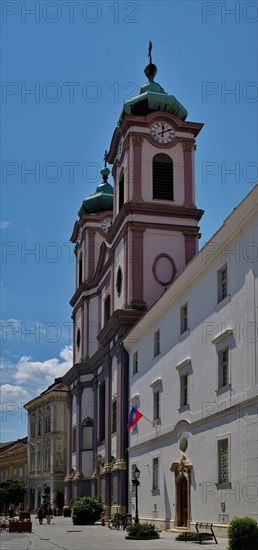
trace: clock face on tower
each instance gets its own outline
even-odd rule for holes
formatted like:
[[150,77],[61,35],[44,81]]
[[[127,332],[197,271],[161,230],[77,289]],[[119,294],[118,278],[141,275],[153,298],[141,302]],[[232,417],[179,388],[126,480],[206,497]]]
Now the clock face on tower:
[[159,143],[163,144],[169,143],[173,140],[175,136],[175,132],[171,125],[165,122],[161,121],[157,121],[152,124],[150,128],[150,132],[153,139]]

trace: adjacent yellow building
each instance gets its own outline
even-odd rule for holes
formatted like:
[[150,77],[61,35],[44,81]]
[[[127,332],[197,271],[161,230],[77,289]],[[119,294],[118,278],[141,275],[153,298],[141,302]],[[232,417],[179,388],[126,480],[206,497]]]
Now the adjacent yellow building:
[[22,482],[26,482],[27,464],[27,436],[17,440],[3,445],[0,449],[0,480],[5,480],[9,479],[16,480]]

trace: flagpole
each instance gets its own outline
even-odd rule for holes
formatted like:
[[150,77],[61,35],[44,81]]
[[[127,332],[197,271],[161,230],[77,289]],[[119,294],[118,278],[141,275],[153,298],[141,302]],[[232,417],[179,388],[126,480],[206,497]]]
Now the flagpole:
[[149,420],[146,416],[141,413],[142,414],[142,418],[143,417],[149,422],[152,424],[153,424],[153,421]]

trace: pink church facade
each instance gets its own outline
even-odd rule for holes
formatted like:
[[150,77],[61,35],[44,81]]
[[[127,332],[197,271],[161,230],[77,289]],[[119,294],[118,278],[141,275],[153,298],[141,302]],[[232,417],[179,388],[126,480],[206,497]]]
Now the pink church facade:
[[112,166],[113,188],[108,182],[109,170],[105,167],[101,172],[103,179],[95,193],[83,201],[71,238],[75,245],[76,265],[76,289],[72,298],[74,333],[73,366],[63,378],[68,390],[67,474],[65,480],[65,499],[68,504],[71,497],[87,494],[100,495],[109,512],[126,512],[128,503],[128,435],[127,424],[129,408],[128,384],[129,380],[128,354],[121,342],[134,325],[180,274],[198,251],[199,221],[203,212],[195,207],[194,159],[196,138],[203,124],[186,121],[187,112],[174,96],[168,95],[154,80],[157,69],[151,62],[144,70],[149,82],[142,87],[139,95],[124,104],[118,125],[115,129],[106,161]]

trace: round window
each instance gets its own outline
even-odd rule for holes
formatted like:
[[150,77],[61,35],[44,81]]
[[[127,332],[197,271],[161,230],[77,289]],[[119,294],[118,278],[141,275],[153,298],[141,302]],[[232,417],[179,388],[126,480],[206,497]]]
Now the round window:
[[188,446],[188,441],[186,436],[182,436],[180,439],[179,443],[179,447],[180,451],[184,453],[186,450]]
[[122,271],[120,266],[117,273],[116,283],[116,287],[118,296],[120,296],[122,287]]

